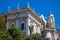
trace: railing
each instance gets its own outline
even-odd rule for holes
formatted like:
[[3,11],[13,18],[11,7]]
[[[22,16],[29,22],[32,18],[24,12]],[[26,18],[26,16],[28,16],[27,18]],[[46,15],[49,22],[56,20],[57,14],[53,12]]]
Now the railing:
[[[28,7],[29,6],[20,6],[22,7],[17,8],[19,7],[15,8],[13,8],[8,11],[8,12],[20,10],[27,9]],[[30,8],[32,9],[33,8],[29,7]]]

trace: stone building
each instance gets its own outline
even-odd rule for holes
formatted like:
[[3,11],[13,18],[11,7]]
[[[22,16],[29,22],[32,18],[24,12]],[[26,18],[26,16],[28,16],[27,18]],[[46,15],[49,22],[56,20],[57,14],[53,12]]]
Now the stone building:
[[39,16],[34,12],[36,11],[34,11],[30,8],[29,4],[29,2],[27,6],[23,8],[19,8],[19,4],[16,10],[11,10],[9,6],[8,10],[9,9],[7,13],[2,14],[2,15],[5,19],[6,23],[6,29],[10,28],[13,24],[14,25],[18,28],[20,28],[22,33],[23,33],[24,36],[27,36],[31,34],[39,33],[41,35],[41,32],[44,32],[42,34],[43,34],[46,40],[57,40],[58,36],[57,32],[55,28],[55,25],[54,16],[51,11],[50,14],[48,17],[48,21],[46,21],[44,16],[42,14]]
[[45,28],[43,30],[43,34],[46,40],[58,40],[58,34],[55,28],[55,22],[54,15],[52,13],[51,11],[48,17],[48,20],[45,26],[44,25]]
[[60,40],[60,28],[56,31],[58,31],[58,40]]

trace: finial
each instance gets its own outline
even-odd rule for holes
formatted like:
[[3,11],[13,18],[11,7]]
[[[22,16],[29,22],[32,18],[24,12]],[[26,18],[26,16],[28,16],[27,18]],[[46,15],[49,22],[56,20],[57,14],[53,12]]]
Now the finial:
[[21,8],[19,6],[19,2],[18,5],[17,9]]
[[50,11],[50,16],[53,16],[52,11]]
[[11,10],[9,5],[8,7],[8,11],[10,11]]
[[52,11],[50,11],[50,16],[52,13]]
[[30,5],[29,7],[29,2],[27,2],[27,6],[29,9]]

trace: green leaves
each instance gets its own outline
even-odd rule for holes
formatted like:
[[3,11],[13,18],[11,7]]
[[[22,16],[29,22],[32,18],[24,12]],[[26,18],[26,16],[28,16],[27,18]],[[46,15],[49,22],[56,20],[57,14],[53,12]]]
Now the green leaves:
[[3,29],[7,28],[6,27],[6,24],[4,19],[0,14],[0,30]]
[[4,19],[5,18],[0,15],[0,40],[12,40],[12,38],[6,30],[6,24]]
[[8,31],[13,38],[13,39],[18,40],[22,40],[23,39],[22,36],[20,29],[16,28],[16,26],[11,26],[8,30]]
[[12,40],[12,38],[7,31],[0,31],[0,40]]
[[26,40],[44,40],[44,38],[39,34],[33,34],[31,35],[26,37]]

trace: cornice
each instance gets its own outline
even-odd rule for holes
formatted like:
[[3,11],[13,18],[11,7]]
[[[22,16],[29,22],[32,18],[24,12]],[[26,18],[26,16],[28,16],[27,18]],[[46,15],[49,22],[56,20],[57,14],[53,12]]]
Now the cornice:
[[40,19],[36,13],[30,8],[26,8],[18,10],[13,10],[6,13],[2,14],[2,16],[7,16],[13,13],[15,14],[18,13],[22,12],[29,11],[32,13],[34,14],[32,15],[35,15],[40,21]]

